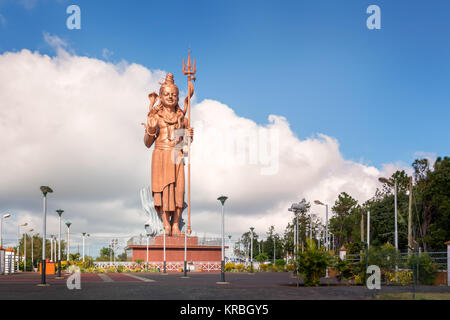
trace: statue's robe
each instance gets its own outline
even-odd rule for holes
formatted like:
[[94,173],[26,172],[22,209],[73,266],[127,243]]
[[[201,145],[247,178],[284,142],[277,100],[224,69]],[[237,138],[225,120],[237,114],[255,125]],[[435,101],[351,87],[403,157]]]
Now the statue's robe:
[[172,117],[167,116],[164,112],[162,107],[157,113],[149,116],[149,124],[156,124],[157,129],[156,134],[155,147],[152,154],[151,177],[152,193],[154,200],[154,205],[161,207],[163,211],[175,211],[175,207],[182,208],[184,204],[185,182],[184,163],[182,147],[183,137],[176,137],[176,129],[185,129],[187,122],[181,109],[177,106],[176,111]]

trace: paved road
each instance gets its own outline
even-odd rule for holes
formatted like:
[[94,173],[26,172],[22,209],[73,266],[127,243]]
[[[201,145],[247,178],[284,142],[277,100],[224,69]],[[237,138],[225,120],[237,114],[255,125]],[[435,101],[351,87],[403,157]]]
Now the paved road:
[[[81,290],[69,290],[66,284],[67,274],[63,280],[58,280],[53,276],[48,276],[49,287],[39,287],[40,279],[39,274],[25,273],[6,276],[0,276],[0,299],[49,299],[78,300],[82,299],[113,300],[119,299],[132,300],[253,300],[352,300],[367,299],[365,288],[361,286],[326,286],[313,288],[296,286],[296,279],[291,277],[290,273],[258,273],[251,275],[244,273],[226,273],[226,279],[230,283],[226,285],[216,284],[220,279],[220,273],[200,273],[190,274],[188,279],[181,278],[182,274],[174,274],[164,275],[152,273],[131,273],[81,274]],[[417,291],[428,292],[450,292],[450,287],[421,286]],[[410,292],[411,287],[383,287],[381,292]],[[324,283],[330,281],[329,279],[322,279]]]

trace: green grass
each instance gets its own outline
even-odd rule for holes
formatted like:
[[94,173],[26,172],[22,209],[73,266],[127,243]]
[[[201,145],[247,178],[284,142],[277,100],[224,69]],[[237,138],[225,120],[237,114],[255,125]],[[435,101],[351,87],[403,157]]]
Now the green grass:
[[[415,294],[415,299],[418,300],[450,300],[450,292],[448,293],[420,293],[420,292]],[[412,300],[412,294],[413,293],[410,292],[406,293],[399,293],[381,294],[377,295],[377,299],[386,300]]]

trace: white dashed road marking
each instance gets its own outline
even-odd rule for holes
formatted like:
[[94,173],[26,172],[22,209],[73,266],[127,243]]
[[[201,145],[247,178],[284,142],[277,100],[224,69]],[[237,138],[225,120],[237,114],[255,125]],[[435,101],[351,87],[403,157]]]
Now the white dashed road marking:
[[132,278],[146,282],[155,282],[155,280],[149,279],[144,277],[136,276],[138,275],[127,274],[123,274],[126,275]]
[[98,274],[99,277],[105,282],[113,282],[115,281],[108,276],[109,275],[103,274]]

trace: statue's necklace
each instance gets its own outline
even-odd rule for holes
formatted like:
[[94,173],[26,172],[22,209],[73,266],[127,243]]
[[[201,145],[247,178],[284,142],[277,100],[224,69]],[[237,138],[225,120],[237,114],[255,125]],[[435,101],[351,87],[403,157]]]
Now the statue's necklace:
[[174,112],[167,111],[165,107],[160,114],[164,121],[167,125],[168,131],[168,138],[171,142],[175,140],[174,129],[174,125],[178,123],[178,115],[176,111]]
[[178,119],[176,110],[175,112],[170,112],[165,108],[162,110],[164,111],[160,113],[160,117],[161,115],[163,119],[167,124],[173,124],[177,123]]

